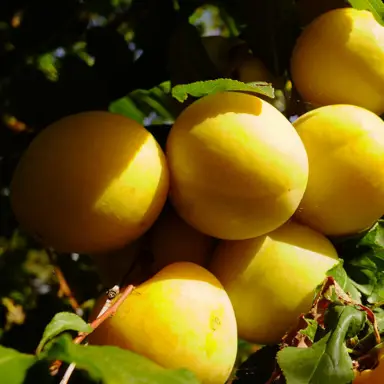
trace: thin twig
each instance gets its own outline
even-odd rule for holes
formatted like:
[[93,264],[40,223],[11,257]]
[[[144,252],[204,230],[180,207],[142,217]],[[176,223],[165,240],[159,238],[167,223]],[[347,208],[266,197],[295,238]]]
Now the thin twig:
[[[104,314],[110,307],[114,298],[119,294],[120,290],[119,286],[115,285],[113,288],[107,291],[107,298],[105,303],[98,315],[97,318]],[[64,374],[62,379],[59,384],[68,384],[70,378],[74,371],[76,367],[76,363],[71,363],[68,367]],[[83,344],[88,346],[88,343]]]
[[[93,321],[90,325],[93,330],[94,330],[100,326],[103,322],[116,313],[119,307],[132,292],[133,291],[135,287],[132,285],[128,285],[125,289],[124,291],[117,301],[107,310]],[[74,343],[79,344],[91,333],[87,333],[83,332],[84,333],[79,333],[79,335],[74,339]]]
[[68,384],[70,378],[74,371],[76,367],[76,365],[75,363],[71,363],[68,367],[61,381],[60,380],[60,384]]
[[[113,299],[119,294],[120,290],[119,286],[115,285],[114,287],[107,291],[107,298],[105,303],[103,307],[99,313],[97,317],[98,318],[104,314],[111,306]],[[60,380],[60,384],[68,384],[70,378],[74,371],[76,367],[76,363],[71,363],[68,367],[61,381]],[[86,346],[89,343],[85,343]]]
[[74,296],[69,286],[61,269],[58,265],[55,254],[54,250],[50,248],[46,248],[46,251],[49,257],[50,261],[52,265],[59,284],[59,291],[58,296],[65,296],[68,300],[71,306],[77,315],[82,316],[83,314],[83,310]]
[[[115,286],[107,292],[108,296],[105,304],[97,317],[90,325],[93,331],[89,332],[79,332],[78,336],[72,341],[76,344],[81,344],[86,338],[86,337],[96,329],[105,321],[116,313],[119,307],[132,292],[136,288],[132,285],[128,285],[125,289],[122,294],[115,303],[111,305],[113,299],[119,292],[119,287]],[[56,360],[51,364],[50,371],[52,376],[56,375],[62,364],[62,361]],[[74,367],[69,366],[67,370],[73,370],[70,374],[68,372],[67,383],[72,372],[73,372]],[[61,384],[66,384],[66,382],[61,382]]]

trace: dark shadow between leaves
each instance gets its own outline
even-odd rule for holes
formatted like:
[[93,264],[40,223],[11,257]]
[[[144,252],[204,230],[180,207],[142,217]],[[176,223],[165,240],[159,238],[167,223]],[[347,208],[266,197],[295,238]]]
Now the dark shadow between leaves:
[[[240,365],[235,374],[235,378],[233,381],[234,384],[264,384],[268,382],[272,375],[276,367],[276,356],[279,349],[279,345],[275,345],[271,346],[266,346],[251,355],[245,362]],[[286,382],[280,379],[278,384],[283,384]]]
[[23,382],[23,384],[52,384],[56,382],[55,378],[52,377],[49,373],[49,363],[48,361],[40,360],[42,361],[37,361],[27,372],[26,376]]

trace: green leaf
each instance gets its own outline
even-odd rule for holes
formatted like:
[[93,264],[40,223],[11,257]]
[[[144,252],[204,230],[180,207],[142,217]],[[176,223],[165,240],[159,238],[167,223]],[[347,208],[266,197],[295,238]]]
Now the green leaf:
[[181,108],[176,101],[171,95],[171,86],[169,81],[166,81],[148,90],[140,89],[131,92],[130,97],[134,102],[146,116],[150,116],[151,114],[155,114],[155,116],[149,124],[156,124],[173,123],[176,117],[180,112]]
[[[357,350],[361,354],[365,354],[377,345],[376,337],[374,328],[370,322],[367,323],[368,326],[362,337],[360,335],[358,342],[353,349]],[[379,308],[372,309],[376,319],[377,329],[382,336],[384,332],[384,309]]]
[[57,359],[69,363],[74,362],[78,368],[87,371],[90,376],[95,380],[100,380],[105,384],[120,384],[124,383],[141,384],[199,384],[199,382],[193,374],[185,369],[167,370],[148,359],[135,353],[112,346],[87,346],[74,344],[67,335],[63,335],[52,343],[45,355],[46,358],[53,360]]
[[383,0],[348,0],[348,2],[353,8],[362,10],[366,10],[371,11],[377,20],[379,22],[384,25],[383,21],[384,13],[384,5],[382,1]]
[[[166,81],[148,90],[144,89],[137,89],[133,91],[128,95],[111,103],[109,106],[109,112],[117,113],[133,119],[141,124],[148,125],[172,124],[181,110],[175,99],[170,95],[171,89],[170,82]],[[148,123],[146,120],[152,120]]]
[[370,247],[376,251],[377,251],[380,256],[384,259],[384,220],[379,220],[365,235],[365,236],[361,238],[359,242],[359,246],[366,246]]
[[37,58],[37,67],[46,75],[49,80],[53,81],[57,81],[58,78],[57,59],[52,53],[47,53],[42,55]]
[[92,332],[93,328],[82,319],[82,318],[75,314],[68,312],[60,312],[55,315],[51,321],[46,327],[43,334],[42,338],[37,349],[37,353],[41,352],[46,344],[54,338],[60,334],[67,331],[88,332]]
[[382,308],[377,308],[374,310],[374,314],[376,318],[377,324],[378,329],[381,334],[383,334],[384,332],[384,309]]
[[28,370],[36,363],[37,359],[35,356],[21,353],[13,349],[0,346],[0,378],[2,383],[11,384],[20,384],[24,383]]
[[309,340],[313,342],[315,339],[316,332],[318,328],[318,324],[316,320],[311,319],[307,318],[304,318],[305,322],[309,325],[306,328],[299,330],[299,333],[306,336]]
[[236,80],[222,78],[220,79],[204,81],[200,81],[188,84],[180,84],[172,88],[172,96],[180,102],[184,102],[188,97],[188,95],[195,97],[201,97],[207,95],[225,91],[238,91],[258,93],[271,98],[274,98],[274,90],[270,84],[263,82],[244,83]]
[[343,332],[342,328],[344,323],[346,332],[342,340],[349,339],[355,337],[361,331],[364,326],[366,322],[367,318],[366,312],[360,309],[353,306],[348,306],[332,303],[329,308],[326,312],[324,321],[326,329],[336,330],[335,331],[339,337],[339,332]]
[[361,294],[357,288],[355,287],[353,283],[348,276],[343,266],[344,261],[341,258],[340,263],[337,264],[327,272],[327,276],[332,276],[345,292],[349,294],[351,298],[360,303],[361,303]]
[[327,272],[327,276],[332,276],[340,286],[344,289],[348,277],[343,267],[343,261],[342,259],[339,263],[334,266]]
[[352,283],[366,298],[369,303],[374,303],[384,301],[384,220],[379,220],[363,237],[348,241],[348,245],[345,249],[345,254],[342,253],[339,255],[345,259],[344,267]]
[[145,117],[145,114],[138,108],[134,102],[128,95],[124,97],[119,99],[115,101],[110,104],[108,110],[113,113],[119,114],[132,119],[136,121],[142,125]]
[[351,306],[342,306],[338,305],[330,308],[327,318],[329,329],[325,336],[308,348],[287,347],[278,352],[277,356],[278,364],[282,370],[288,384],[346,384],[353,381],[354,375],[352,368],[352,361],[348,353],[345,343],[346,336],[350,337],[365,324],[366,317],[365,313]]

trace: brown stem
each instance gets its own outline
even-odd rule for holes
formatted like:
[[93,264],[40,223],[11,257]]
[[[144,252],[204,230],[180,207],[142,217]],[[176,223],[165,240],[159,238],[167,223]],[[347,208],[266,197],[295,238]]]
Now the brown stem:
[[[79,332],[78,336],[72,341],[76,344],[79,344],[83,342],[88,335],[100,326],[103,322],[116,313],[119,307],[132,292],[136,288],[132,285],[128,285],[125,289],[122,294],[111,307],[98,317],[90,324],[92,331],[88,333],[89,332]],[[52,376],[57,375],[58,371],[62,364],[58,359],[51,364],[50,371]]]
[[67,298],[71,306],[77,315],[82,316],[83,312],[81,307],[75,297],[70,288],[62,271],[57,262],[55,252],[50,248],[45,248],[52,265],[59,284],[59,288],[58,295],[59,297],[64,296]]
[[[119,307],[132,292],[134,290],[134,286],[132,285],[128,285],[118,300],[106,311],[99,317],[96,318],[90,325],[94,331],[97,327],[98,327],[106,320],[110,317],[114,315],[117,311]],[[79,335],[74,339],[74,343],[76,344],[80,344],[89,334],[90,333],[79,333]]]

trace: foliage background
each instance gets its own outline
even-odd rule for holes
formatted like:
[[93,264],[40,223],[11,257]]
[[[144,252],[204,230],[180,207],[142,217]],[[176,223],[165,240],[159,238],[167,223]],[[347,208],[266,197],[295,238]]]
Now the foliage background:
[[[191,0],[9,0],[0,2],[0,344],[28,353],[34,353],[46,325],[58,311],[73,311],[67,299],[61,290],[55,270],[46,252],[31,239],[19,230],[9,205],[9,184],[18,159],[35,135],[50,123],[66,115],[87,110],[111,110],[130,116],[144,124],[162,144],[174,119],[187,103],[181,104],[171,97],[170,90],[174,85],[219,78],[232,75],[223,72],[223,58],[217,60],[205,49],[206,36],[239,37],[244,40],[255,56],[261,58],[271,72],[280,79],[287,80],[289,59],[293,44],[302,27],[325,10],[347,5],[343,0],[215,0],[211,1]],[[57,262],[85,316],[93,304],[93,300],[104,288],[88,255],[58,255]],[[294,95],[287,103],[285,112],[289,116],[302,113],[303,107]],[[252,350],[248,344],[240,342],[240,361]]]

